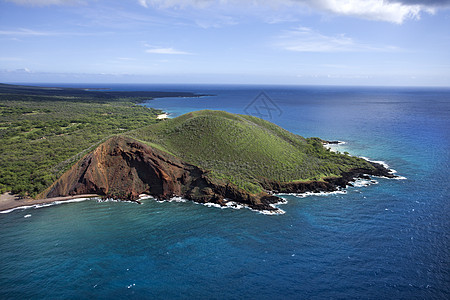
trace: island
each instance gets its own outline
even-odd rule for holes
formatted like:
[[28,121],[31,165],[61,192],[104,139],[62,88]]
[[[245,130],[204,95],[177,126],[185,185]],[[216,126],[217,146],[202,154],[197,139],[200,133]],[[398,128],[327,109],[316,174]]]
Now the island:
[[[41,184],[34,195],[25,195],[27,204],[50,202],[52,198],[60,200],[89,196],[139,202],[141,195],[149,195],[159,200],[167,200],[178,197],[197,202],[223,206],[243,206],[259,211],[275,213],[279,210],[276,205],[284,202],[279,193],[333,192],[346,187],[356,179],[370,176],[395,177],[393,173],[382,165],[349,155],[334,152],[324,146],[327,142],[319,138],[305,138],[287,131],[271,122],[251,116],[208,110],[192,112],[172,119],[158,118],[163,112],[146,109],[152,115],[142,116],[149,119],[125,130],[116,129],[105,132],[110,136],[97,138],[98,142],[62,161],[47,167],[59,166],[59,173],[50,181]],[[122,109],[138,109],[134,103],[114,100],[117,96],[116,92],[106,96],[96,89],[90,99],[97,105],[99,97],[107,105],[101,109],[110,109],[111,105],[123,105]],[[75,89],[75,94],[93,92]],[[62,137],[56,135],[47,139]]]

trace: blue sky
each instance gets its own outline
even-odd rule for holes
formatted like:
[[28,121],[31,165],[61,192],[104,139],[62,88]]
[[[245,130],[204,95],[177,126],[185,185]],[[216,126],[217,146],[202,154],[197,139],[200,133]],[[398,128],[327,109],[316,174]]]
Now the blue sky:
[[208,83],[366,85],[450,86],[450,0],[278,0],[22,0],[0,0],[0,82],[38,82],[181,83]]

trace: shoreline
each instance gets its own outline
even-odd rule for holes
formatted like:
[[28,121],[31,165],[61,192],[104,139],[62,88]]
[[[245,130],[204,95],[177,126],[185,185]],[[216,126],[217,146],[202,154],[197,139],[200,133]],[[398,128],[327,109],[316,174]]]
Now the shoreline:
[[[276,206],[286,203],[281,195],[294,195],[302,198],[307,196],[337,193],[346,193],[345,189],[350,186],[358,186],[358,180],[367,180],[373,183],[378,183],[369,177],[377,177],[395,179],[407,179],[404,177],[396,175],[396,171],[389,168],[389,165],[383,161],[373,161],[365,157],[361,157],[372,164],[377,170],[360,169],[356,169],[345,172],[338,178],[329,178],[322,182],[315,181],[304,183],[292,183],[270,182],[265,183],[265,189],[269,191],[272,196],[264,197],[271,199],[267,199],[258,205],[254,205],[237,200],[237,199],[223,203],[196,201],[182,195],[177,196],[207,206],[219,206],[223,208],[229,207],[234,208],[240,208],[245,207],[259,212],[265,214],[281,214],[285,212]],[[106,195],[90,194],[84,194],[68,196],[60,196],[40,199],[22,198],[9,192],[0,194],[0,213],[7,213],[19,209],[35,208],[54,204],[58,204],[82,201],[92,198],[104,198]],[[139,199],[143,198],[147,195],[140,194]],[[339,141],[334,144],[339,144],[344,143]],[[141,203],[139,200],[134,200],[134,202]],[[147,197],[153,197],[148,194]],[[361,184],[364,186],[369,184]],[[273,198],[277,198],[275,202]]]
[[[348,186],[359,186],[354,184],[360,179],[367,179],[366,176],[379,177],[389,179],[407,179],[394,174],[395,170],[385,168],[389,173],[382,176],[372,174],[360,173],[357,171],[349,172],[338,179],[334,179],[327,183],[333,187],[327,186],[328,189],[307,188],[306,190],[301,190],[282,189],[282,191],[276,191],[272,190],[272,195],[278,198],[278,202],[268,203],[259,209],[250,205],[236,201],[231,200],[226,201],[225,205],[212,202],[206,202],[204,203],[188,199],[181,196],[176,196],[167,200],[155,200],[159,202],[186,202],[188,201],[210,207],[217,207],[222,209],[227,208],[237,209],[246,208],[265,215],[278,215],[286,213],[277,206],[287,203],[287,200],[281,196],[288,195],[303,198],[310,196],[326,196],[334,194],[346,194]],[[36,208],[42,205],[49,204],[60,204],[74,202],[78,200],[82,201],[94,198],[102,199],[104,196],[96,194],[86,194],[38,199],[26,198],[20,199],[19,196],[7,192],[0,195],[0,214],[7,213],[20,209]],[[141,204],[140,200],[155,197],[145,194],[140,194],[138,201],[131,201]],[[372,161],[373,164],[383,167],[383,165]],[[366,186],[371,184],[365,184],[360,187]],[[128,202],[127,200],[117,200],[120,201]],[[373,184],[379,182],[370,182]]]
[[101,197],[100,195],[94,194],[86,194],[70,196],[38,199],[26,198],[21,199],[16,195],[9,193],[5,193],[0,195],[0,213],[6,213],[12,210],[33,207],[38,205],[55,203],[56,202],[64,202],[72,200],[88,198],[92,198]]
[[[386,163],[382,164],[378,162],[371,161],[365,158],[378,169],[374,172],[365,172],[369,170],[357,169],[344,173],[340,177],[327,180],[323,183],[317,182],[303,183],[299,184],[275,183],[270,184],[271,195],[274,195],[277,201],[268,201],[257,207],[236,200],[228,201],[224,204],[212,202],[200,202],[186,198],[182,196],[175,197],[161,202],[167,201],[171,202],[177,198],[183,199],[182,202],[191,201],[197,204],[202,204],[209,207],[213,206],[223,208],[246,208],[263,214],[274,215],[284,214],[284,211],[277,206],[288,202],[281,196],[286,195],[291,195],[302,198],[310,196],[325,195],[341,193],[346,194],[346,189],[350,186],[355,186],[354,183],[359,179],[365,179],[373,181],[366,177],[371,176],[392,179],[407,179],[394,174],[396,171],[385,167]],[[68,196],[61,196],[41,199],[23,198],[21,199],[18,195],[8,193],[0,194],[0,214],[4,213],[8,213],[18,209],[36,208],[46,204],[60,204],[87,200],[91,198],[102,198],[106,197],[96,194],[84,194]],[[139,200],[132,201],[140,204],[140,199],[153,198],[153,196],[144,194],[139,194]],[[118,200],[122,202],[127,200]]]
[[[372,183],[378,183],[369,177],[377,177],[393,179],[406,179],[405,177],[397,175],[395,170],[389,168],[389,165],[383,161],[373,161],[365,157],[363,158],[372,164],[377,170],[355,169],[344,173],[338,178],[328,178],[325,182],[291,183],[283,183],[267,182],[266,189],[271,191],[270,195],[276,196],[272,198],[279,198],[275,202],[274,199],[268,199],[259,205],[255,206],[248,203],[244,203],[238,200],[226,201],[226,203],[200,202],[180,196],[178,197],[208,206],[218,206],[222,208],[248,208],[263,214],[282,214],[285,212],[277,206],[286,203],[281,195],[292,195],[303,198],[308,196],[319,195],[325,195],[337,193],[346,193],[345,189],[350,186],[358,186],[358,180],[368,180]],[[22,198],[9,192],[0,194],[0,214],[4,213],[8,213],[18,209],[36,208],[53,204],[58,204],[82,201],[92,198],[102,198],[106,197],[96,194],[86,194],[67,196],[62,196],[38,199],[26,198]],[[154,197],[149,195],[140,194],[139,199]],[[133,202],[141,203],[138,199]],[[362,186],[368,185],[364,183]]]

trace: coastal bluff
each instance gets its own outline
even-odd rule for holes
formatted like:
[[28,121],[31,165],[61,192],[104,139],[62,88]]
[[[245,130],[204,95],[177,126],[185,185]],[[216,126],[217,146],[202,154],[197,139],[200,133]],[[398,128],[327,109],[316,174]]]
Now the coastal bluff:
[[97,147],[94,151],[86,155],[51,186],[39,196],[43,198],[49,198],[65,196],[72,196],[86,194],[96,194],[106,198],[134,201],[138,201],[139,195],[148,194],[160,200],[167,200],[173,197],[181,197],[200,203],[213,203],[224,206],[227,198],[258,210],[273,210],[272,204],[280,201],[280,198],[264,193],[254,195],[238,189],[228,184],[219,185],[210,181],[206,175],[206,171],[185,162],[169,154],[127,137],[121,136],[116,136]]
[[[168,200],[174,197],[180,197],[200,203],[209,203],[221,206],[230,206],[242,205],[258,211],[278,212],[277,204],[285,201],[275,194],[280,193],[332,192],[344,188],[357,178],[366,178],[370,175],[389,177],[395,177],[391,172],[380,164],[364,161],[363,167],[355,166],[337,176],[326,177],[319,180],[280,181],[261,176],[257,180],[249,178],[261,188],[256,191],[250,191],[237,185],[230,181],[213,174],[215,170],[207,169],[187,162],[181,158],[151,145],[126,136],[119,135],[109,139],[81,159],[40,195],[39,198],[46,198],[63,197],[90,194],[95,194],[105,198],[139,202],[139,195],[148,194],[159,200]],[[313,140],[315,147],[324,147]]]

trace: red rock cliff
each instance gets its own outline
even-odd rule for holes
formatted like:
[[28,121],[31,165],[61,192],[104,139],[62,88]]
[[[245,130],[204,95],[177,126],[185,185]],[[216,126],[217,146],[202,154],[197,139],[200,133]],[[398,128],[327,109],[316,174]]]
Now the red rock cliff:
[[279,202],[279,198],[263,193],[259,195],[252,195],[228,185],[218,185],[211,182],[205,175],[205,171],[195,166],[188,164],[173,156],[132,139],[120,136],[116,136],[103,143],[92,152],[85,156],[40,196],[45,197],[51,197],[86,194],[96,194],[107,197],[125,200],[136,200],[140,194],[147,193],[159,199],[168,199],[174,196],[179,196],[202,203],[211,202],[223,205],[226,198],[249,206],[253,208],[270,210],[275,209],[269,204]]
[[[198,167],[187,163],[169,154],[129,138],[121,136],[117,136],[108,140],[83,158],[69,170],[40,196],[44,198],[63,196],[87,194],[97,194],[105,197],[126,200],[137,200],[140,194],[146,193],[163,200],[176,196],[202,203],[210,202],[225,205],[228,200],[243,204],[258,210],[277,210],[272,204],[279,202],[280,198],[264,192],[257,194],[251,194],[230,184],[213,182],[208,177],[206,171]],[[341,177],[333,178],[327,178],[323,181],[297,182],[273,182],[262,179],[260,183],[267,190],[278,192],[298,193],[323,191],[329,192],[348,185],[356,178],[367,178],[366,174],[389,177],[396,177],[380,164],[372,163],[376,170],[362,169],[356,169],[343,173]]]

